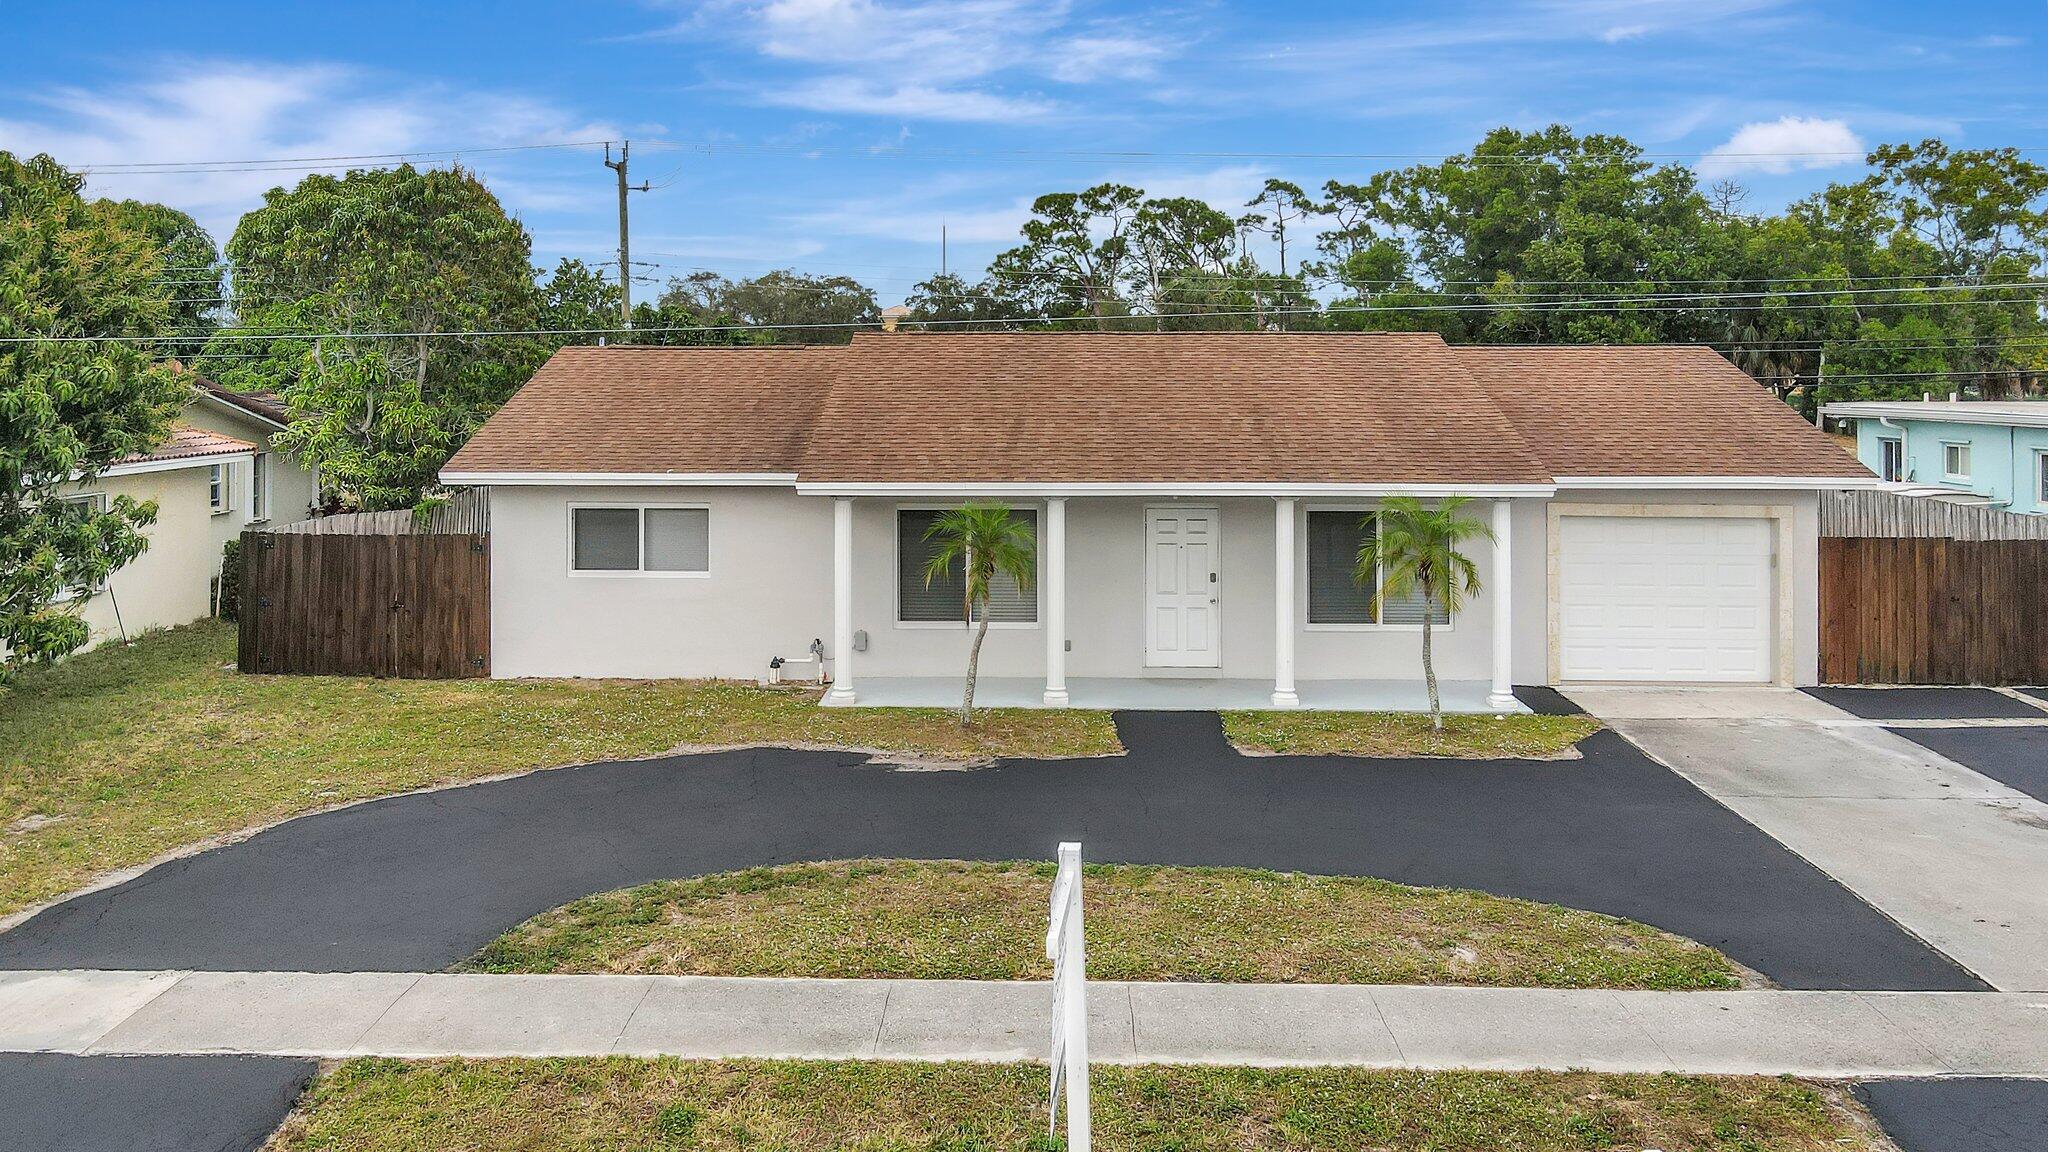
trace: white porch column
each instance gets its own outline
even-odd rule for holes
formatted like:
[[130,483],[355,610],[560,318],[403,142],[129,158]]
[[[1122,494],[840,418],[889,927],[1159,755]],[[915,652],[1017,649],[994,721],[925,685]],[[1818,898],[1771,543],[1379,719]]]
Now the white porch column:
[[1512,692],[1512,653],[1513,647],[1512,596],[1512,506],[1509,500],[1502,498],[1492,502],[1492,525],[1495,541],[1491,582],[1493,618],[1491,683],[1487,702],[1489,707],[1504,711],[1516,708],[1517,704]]
[[853,624],[853,507],[851,498],[837,496],[834,500],[833,573],[833,637],[831,655],[833,662],[833,684],[822,702],[826,706],[848,706],[856,703],[852,672]]
[[1066,707],[1070,703],[1065,674],[1066,638],[1066,585],[1065,578],[1066,516],[1066,498],[1053,496],[1046,501],[1044,530],[1042,535],[1039,577],[1043,583],[1045,608],[1043,627],[1045,639],[1045,679],[1043,702],[1047,707]]
[[1275,680],[1271,700],[1273,707],[1283,709],[1299,708],[1300,704],[1296,691],[1295,675],[1296,501],[1292,498],[1275,498],[1275,646],[1274,650]]

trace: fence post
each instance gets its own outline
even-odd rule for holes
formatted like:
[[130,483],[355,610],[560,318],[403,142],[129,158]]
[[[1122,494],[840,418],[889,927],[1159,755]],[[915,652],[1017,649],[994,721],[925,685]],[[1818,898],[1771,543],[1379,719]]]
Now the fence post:
[[1089,1152],[1091,1146],[1084,923],[1083,918],[1081,846],[1075,842],[1062,842],[1058,849],[1058,867],[1051,897],[1046,953],[1054,965],[1049,1110],[1049,1137],[1058,1137],[1061,1088],[1066,1087],[1067,1152]]

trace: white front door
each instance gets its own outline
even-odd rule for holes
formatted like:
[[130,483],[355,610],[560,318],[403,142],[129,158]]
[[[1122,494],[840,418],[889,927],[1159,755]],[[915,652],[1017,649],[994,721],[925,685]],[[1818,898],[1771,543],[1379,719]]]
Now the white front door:
[[1155,507],[1147,510],[1147,602],[1146,665],[1156,667],[1218,667],[1220,660],[1220,517],[1215,507]]
[[1560,520],[1558,612],[1559,674],[1566,681],[1769,682],[1772,678],[1774,579],[1771,524],[1768,519],[1729,517],[1611,517],[1569,514]]

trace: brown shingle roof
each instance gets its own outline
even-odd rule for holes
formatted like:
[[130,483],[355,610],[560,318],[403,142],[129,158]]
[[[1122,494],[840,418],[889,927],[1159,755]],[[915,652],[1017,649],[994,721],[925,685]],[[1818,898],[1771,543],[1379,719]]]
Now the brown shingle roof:
[[806,482],[1063,482],[1544,483],[1549,476],[1443,342],[1432,334],[1104,333],[973,333],[856,336],[836,374],[797,471]]
[[1714,350],[1700,346],[1473,346],[1459,346],[1453,350],[1556,476],[1773,476],[1869,478],[1869,470],[1843,454],[1829,438]]
[[273,392],[265,391],[239,392],[194,374],[192,381],[199,390],[228,404],[259,417],[281,424],[288,423],[289,417],[287,407],[281,396]]
[[846,351],[841,347],[625,348],[570,347],[560,350],[468,442],[444,467],[448,472],[517,471],[640,473],[794,473],[802,442],[834,363]]
[[1450,347],[1434,334],[1228,333],[1112,333],[858,334],[850,346],[737,348],[583,347],[561,349],[450,461],[445,472],[772,473],[823,483],[1196,483],[1489,484],[1546,483],[1555,476],[1781,476],[1867,478],[1867,471],[1710,348],[1663,346]]

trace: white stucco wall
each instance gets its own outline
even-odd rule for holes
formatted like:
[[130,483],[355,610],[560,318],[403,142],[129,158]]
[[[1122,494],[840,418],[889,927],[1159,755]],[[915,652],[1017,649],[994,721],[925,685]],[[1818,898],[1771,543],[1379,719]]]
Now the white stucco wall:
[[252,522],[252,465],[245,460],[235,463],[235,490],[230,510],[210,517],[209,530],[217,557],[226,541],[238,537],[243,528],[264,524],[279,525],[307,519],[319,495],[315,471],[269,445],[274,430],[266,424],[241,413],[229,411],[206,401],[195,400],[186,406],[181,416],[182,422],[249,442],[268,455],[270,499],[266,521]]
[[[497,677],[759,677],[772,656],[802,657],[813,639],[831,637],[831,501],[799,498],[787,488],[499,487],[492,489],[492,669]],[[710,572],[704,577],[575,574],[569,571],[569,506],[578,503],[695,503],[709,508]]]
[[92,630],[92,644],[125,634],[132,638],[149,629],[182,625],[210,615],[210,581],[217,568],[218,552],[211,542],[207,496],[207,475],[204,467],[172,470],[103,478],[77,489],[158,502],[157,520],[143,531],[150,545],[141,556],[112,575],[105,591],[86,600],[80,614]]
[[[773,655],[801,657],[813,638],[831,638],[831,501],[780,488],[500,487],[493,489],[493,665],[496,676],[759,677]],[[1074,498],[1068,500],[1069,677],[1143,676],[1144,534],[1146,499]],[[855,502],[855,629],[867,632],[868,650],[854,655],[855,677],[953,675],[964,661],[968,638],[965,628],[897,624],[895,512],[931,502],[866,497]],[[703,577],[570,574],[569,507],[576,503],[680,503],[710,508],[710,573]],[[1220,586],[1222,676],[1267,678],[1273,671],[1273,503],[1265,497],[1182,501],[1220,509],[1223,539]],[[1645,507],[1782,506],[1780,562],[1790,566],[1794,682],[1813,683],[1818,651],[1816,499],[1812,493],[1586,491],[1559,493],[1561,503]],[[1514,503],[1514,682],[1540,685],[1549,675],[1548,501],[1520,499]],[[1335,629],[1295,626],[1298,679],[1418,677],[1419,629]],[[1435,636],[1437,668],[1446,679],[1487,679],[1491,669],[1492,600],[1485,591]],[[981,660],[987,676],[1042,675],[1044,633],[1037,624],[993,626]],[[1494,581],[1493,551],[1482,544],[1473,550],[1483,583]],[[1298,518],[1314,508],[1361,507],[1358,501],[1297,501]],[[1297,605],[1307,605],[1305,564],[1296,557]],[[1473,511],[1485,517],[1491,508],[1476,500]]]

